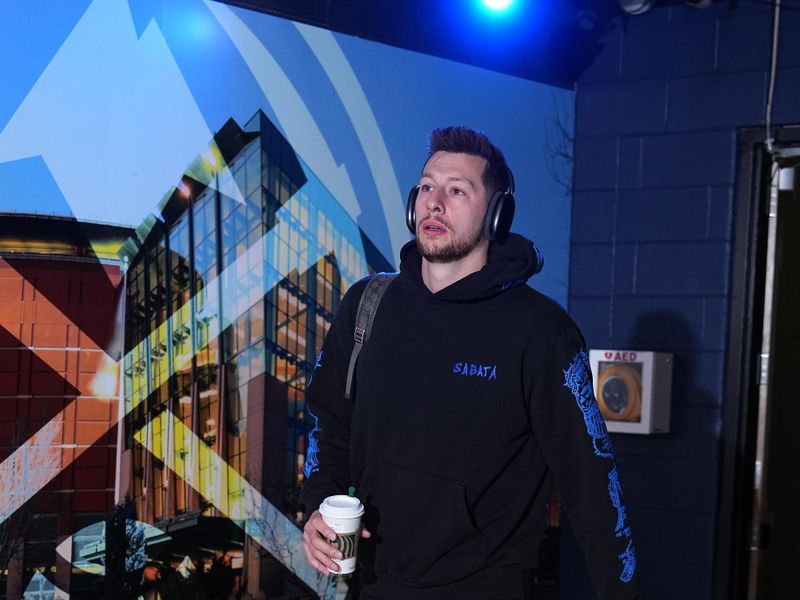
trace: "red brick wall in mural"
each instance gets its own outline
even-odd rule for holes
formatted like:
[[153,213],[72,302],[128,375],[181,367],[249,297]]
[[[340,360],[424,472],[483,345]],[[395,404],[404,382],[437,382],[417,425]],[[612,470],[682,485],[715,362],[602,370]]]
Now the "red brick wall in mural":
[[0,520],[0,545],[14,550],[6,560],[7,574],[0,583],[0,598],[19,598],[36,570],[66,593],[89,583],[71,575],[71,569],[65,558],[55,551],[58,544],[85,526],[102,519],[111,511],[114,501],[116,430],[118,387],[116,327],[119,269],[116,265],[59,256],[17,257],[7,254],[0,261],[0,481]]

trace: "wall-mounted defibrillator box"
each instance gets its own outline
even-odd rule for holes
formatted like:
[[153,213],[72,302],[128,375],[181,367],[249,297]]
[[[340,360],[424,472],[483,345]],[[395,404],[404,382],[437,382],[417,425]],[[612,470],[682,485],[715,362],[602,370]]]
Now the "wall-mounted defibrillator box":
[[590,362],[594,384],[595,395],[609,432],[650,434],[669,433],[673,354],[644,351],[590,349]]

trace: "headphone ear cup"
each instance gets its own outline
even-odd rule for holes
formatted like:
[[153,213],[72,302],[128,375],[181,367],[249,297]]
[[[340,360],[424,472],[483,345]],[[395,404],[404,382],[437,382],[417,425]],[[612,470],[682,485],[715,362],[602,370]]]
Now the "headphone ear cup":
[[406,224],[410,232],[414,235],[416,235],[416,225],[415,210],[416,200],[421,186],[417,185],[411,188],[408,195],[406,210]]
[[515,211],[515,199],[513,193],[508,191],[504,192],[497,191],[492,196],[489,203],[483,224],[483,234],[486,239],[500,243],[504,243],[509,234]]
[[498,210],[497,225],[495,233],[495,238],[497,242],[504,243],[508,237],[515,213],[515,198],[512,192],[506,192],[504,196],[502,203]]
[[496,190],[491,197],[488,204],[483,223],[482,230],[483,237],[490,241],[494,241],[495,237],[495,221],[498,205],[504,193]]

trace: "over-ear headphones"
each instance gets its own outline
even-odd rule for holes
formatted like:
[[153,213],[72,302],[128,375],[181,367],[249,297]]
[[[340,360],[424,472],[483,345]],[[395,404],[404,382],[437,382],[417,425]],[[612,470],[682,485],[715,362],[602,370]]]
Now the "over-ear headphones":
[[[507,239],[515,212],[515,200],[514,196],[515,186],[513,174],[507,166],[508,188],[504,191],[496,190],[489,200],[482,227],[482,235],[490,241],[502,243]],[[414,185],[408,195],[406,211],[406,223],[409,231],[416,236],[416,200],[420,189],[420,185]]]

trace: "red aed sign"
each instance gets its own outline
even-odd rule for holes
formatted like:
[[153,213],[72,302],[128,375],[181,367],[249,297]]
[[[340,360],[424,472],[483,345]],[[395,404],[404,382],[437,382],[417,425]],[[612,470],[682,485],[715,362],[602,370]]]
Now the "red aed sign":
[[606,351],[604,354],[605,359],[610,361],[612,360],[618,362],[632,362],[637,360],[637,356],[636,352],[630,351],[621,351],[614,352],[610,351]]

